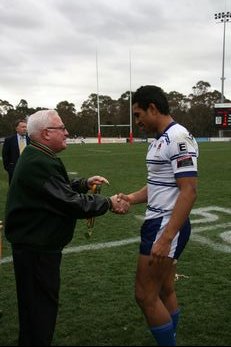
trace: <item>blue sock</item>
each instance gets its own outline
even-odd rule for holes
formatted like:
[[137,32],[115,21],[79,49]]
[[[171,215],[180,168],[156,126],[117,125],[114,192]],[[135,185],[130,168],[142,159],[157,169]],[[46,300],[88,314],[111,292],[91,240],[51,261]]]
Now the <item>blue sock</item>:
[[160,346],[175,346],[175,339],[174,335],[173,322],[171,321],[163,325],[151,327],[150,329],[159,347]]
[[176,311],[171,314],[172,321],[173,323],[173,328],[176,335],[176,333],[177,327],[179,319],[180,311],[179,307]]

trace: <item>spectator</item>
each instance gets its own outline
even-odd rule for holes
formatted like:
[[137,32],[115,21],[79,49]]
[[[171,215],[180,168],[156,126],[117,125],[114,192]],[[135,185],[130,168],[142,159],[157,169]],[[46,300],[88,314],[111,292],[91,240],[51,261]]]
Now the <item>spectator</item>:
[[10,136],[5,138],[3,145],[2,152],[2,157],[4,169],[7,171],[9,180],[9,184],[10,184],[13,174],[15,167],[19,157],[24,149],[29,143],[30,141],[28,136],[27,135],[27,123],[25,119],[20,119],[16,121],[15,126],[16,133]]

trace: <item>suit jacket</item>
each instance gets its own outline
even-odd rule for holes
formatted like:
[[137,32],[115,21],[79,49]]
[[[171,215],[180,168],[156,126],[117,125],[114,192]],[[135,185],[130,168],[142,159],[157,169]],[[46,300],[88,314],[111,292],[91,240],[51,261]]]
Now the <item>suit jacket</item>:
[[[20,152],[18,144],[17,134],[15,134],[6,138],[5,138],[2,150],[2,157],[4,169],[8,172],[9,178],[9,183],[10,183],[16,164],[18,159],[20,155]],[[27,135],[26,138],[27,146],[30,142],[30,140],[28,136]]]

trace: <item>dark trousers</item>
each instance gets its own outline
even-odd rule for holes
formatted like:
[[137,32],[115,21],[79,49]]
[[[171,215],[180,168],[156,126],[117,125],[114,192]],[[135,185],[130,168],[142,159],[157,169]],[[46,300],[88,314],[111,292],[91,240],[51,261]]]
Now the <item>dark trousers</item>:
[[61,252],[47,253],[35,252],[23,249],[13,249],[13,257],[16,285],[18,305],[19,325],[19,333],[18,346],[50,346],[53,338],[58,310],[58,306],[60,283],[60,265],[62,256]]

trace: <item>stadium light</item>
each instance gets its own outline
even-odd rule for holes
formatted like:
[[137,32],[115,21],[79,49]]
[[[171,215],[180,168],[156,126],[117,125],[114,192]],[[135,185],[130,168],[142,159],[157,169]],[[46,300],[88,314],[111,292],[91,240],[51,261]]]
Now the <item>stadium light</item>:
[[219,13],[215,13],[214,15],[215,19],[218,23],[222,23],[224,24],[223,31],[223,47],[222,64],[222,68],[221,87],[221,103],[225,102],[224,101],[224,82],[225,78],[224,76],[225,58],[225,41],[226,27],[226,23],[230,21],[231,17],[231,12],[221,12]]
[[130,125],[129,142],[132,143],[133,143],[133,138],[132,121],[132,97],[131,84],[132,86],[131,79],[131,52],[129,49],[129,66],[130,70],[129,68],[130,76],[130,96],[129,101],[130,101],[129,105],[130,113],[129,111],[130,119]]

